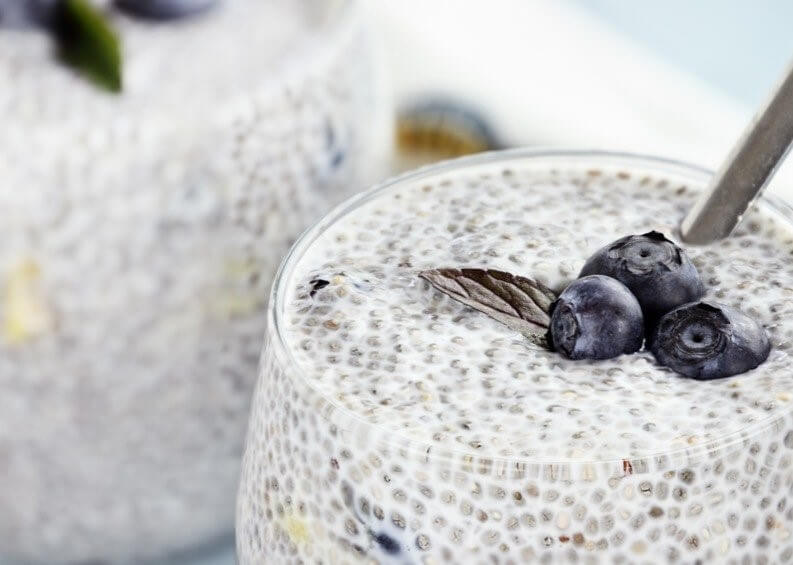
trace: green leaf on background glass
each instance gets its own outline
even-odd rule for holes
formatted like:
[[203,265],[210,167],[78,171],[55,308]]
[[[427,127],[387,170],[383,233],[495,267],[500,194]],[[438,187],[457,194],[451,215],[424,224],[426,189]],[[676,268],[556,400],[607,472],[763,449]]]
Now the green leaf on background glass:
[[58,45],[58,55],[64,62],[100,86],[112,92],[120,92],[122,87],[122,72],[120,40],[117,33],[103,13],[87,0],[58,0],[54,21],[54,30]]

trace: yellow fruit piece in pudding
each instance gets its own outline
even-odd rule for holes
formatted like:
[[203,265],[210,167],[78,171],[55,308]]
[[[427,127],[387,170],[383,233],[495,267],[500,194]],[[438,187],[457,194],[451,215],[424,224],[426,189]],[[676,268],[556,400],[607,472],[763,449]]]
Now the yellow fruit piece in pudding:
[[290,538],[295,545],[308,543],[310,539],[309,531],[306,522],[295,516],[290,516],[286,519],[285,528]]
[[40,287],[41,271],[38,264],[31,259],[24,259],[11,268],[7,276],[2,301],[3,309],[2,339],[9,344],[20,344],[49,331],[53,326],[53,318]]

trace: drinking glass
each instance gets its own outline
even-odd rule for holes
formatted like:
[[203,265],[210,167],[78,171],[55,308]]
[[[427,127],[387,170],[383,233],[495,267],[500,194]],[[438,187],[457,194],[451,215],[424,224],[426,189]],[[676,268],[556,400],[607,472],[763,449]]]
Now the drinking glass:
[[[703,563],[783,562],[792,558],[793,422],[790,381],[784,368],[792,327],[784,320],[790,305],[791,271],[773,260],[764,274],[751,260],[775,246],[793,251],[793,214],[787,205],[766,195],[735,236],[718,248],[729,257],[742,257],[740,248],[760,242],[744,261],[717,261],[711,248],[690,249],[713,296],[723,296],[728,280],[737,280],[750,308],[772,332],[773,356],[757,372],[709,382],[692,381],[658,368],[645,352],[605,362],[567,361],[530,348],[505,327],[494,352],[479,351],[480,342],[446,342],[459,326],[484,327],[484,315],[444,301],[414,275],[426,251],[456,249],[461,258],[481,240],[474,263],[521,260],[527,270],[533,253],[540,253],[545,265],[553,265],[555,247],[571,246],[581,239],[602,243],[598,230],[617,208],[640,204],[651,191],[662,191],[675,218],[659,219],[674,227],[712,174],[698,167],[656,158],[599,152],[518,150],[490,153],[431,166],[389,181],[342,204],[302,235],[283,262],[273,287],[259,378],[251,413],[237,507],[237,549],[240,563],[451,563],[668,562]],[[585,209],[564,219],[579,230],[554,231],[552,211],[575,205],[570,199],[550,201],[562,187],[587,199]],[[471,196],[489,202],[449,213],[449,224],[436,218],[436,207],[423,202],[443,190],[446,204]],[[522,194],[510,203],[532,199],[532,187],[542,185],[549,199],[534,198],[531,211],[499,208],[500,195]],[[372,309],[366,314],[329,318],[347,300],[360,300]],[[580,436],[559,435],[553,425],[573,425],[592,414]],[[514,383],[492,382],[493,364],[509,366]],[[532,235],[525,242],[484,232],[509,228]],[[667,431],[662,418],[685,418],[690,413],[690,425]],[[410,331],[379,330],[382,319],[399,319]],[[733,414],[724,408],[737,398],[757,398]],[[547,444],[527,448],[521,436],[530,432]],[[470,394],[465,421],[457,422],[463,392]],[[492,414],[501,415],[487,424],[506,423],[494,432],[480,423]],[[414,249],[400,234],[425,234]],[[600,446],[616,444],[627,446],[624,457]],[[397,264],[408,279],[382,274]],[[481,441],[468,441],[470,428],[482,430]],[[448,375],[459,375],[465,389],[456,390]],[[552,443],[563,438],[577,447],[573,451]],[[532,368],[537,355],[544,355],[550,364]],[[321,292],[338,292],[326,302],[318,301]],[[405,421],[404,413],[421,414],[420,420]],[[635,195],[624,202],[608,202],[628,193]],[[308,283],[306,274],[328,272]],[[354,261],[364,255],[366,269]],[[459,399],[445,405],[443,395]]]

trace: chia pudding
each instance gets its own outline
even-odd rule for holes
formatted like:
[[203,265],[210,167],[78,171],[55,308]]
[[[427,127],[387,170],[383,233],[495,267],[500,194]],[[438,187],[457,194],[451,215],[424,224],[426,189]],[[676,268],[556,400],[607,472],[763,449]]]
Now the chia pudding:
[[367,180],[375,152],[386,145],[388,131],[379,125],[385,111],[374,103],[377,84],[369,55],[369,45],[357,3],[232,0],[194,18],[164,23],[114,15],[124,49],[124,92],[110,96],[57,63],[46,34],[0,29],[0,210],[0,389],[0,561],[32,563],[123,562],[160,558],[171,551],[231,538],[236,488],[246,420],[265,324],[265,302],[276,263],[312,218]]
[[592,153],[537,153],[516,151],[464,159],[406,175],[340,206],[305,235],[287,258],[278,277],[268,315],[270,321],[248,433],[237,511],[237,546],[240,563],[559,563],[767,563],[793,560],[793,378],[788,359],[793,346],[793,216],[787,206],[761,198],[730,239],[687,250],[707,289],[706,298],[741,309],[763,325],[773,345],[768,361],[748,373],[706,382],[685,378],[658,364],[647,350],[606,360],[570,360],[527,341],[522,335],[434,289],[417,275],[425,269],[472,266],[531,276],[558,291],[574,278],[593,251],[626,234],[655,230],[675,236],[679,222],[708,181],[709,173],[688,166],[645,158]]

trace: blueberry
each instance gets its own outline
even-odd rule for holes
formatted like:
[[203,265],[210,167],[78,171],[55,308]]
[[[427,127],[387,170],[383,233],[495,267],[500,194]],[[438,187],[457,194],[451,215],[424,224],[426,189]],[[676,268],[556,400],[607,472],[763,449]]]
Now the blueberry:
[[698,300],[704,295],[704,287],[696,268],[690,260],[686,252],[659,232],[652,231],[641,235],[630,235],[617,240],[600,249],[588,259],[580,273],[580,277],[596,274],[606,275],[617,279],[630,289],[639,301],[646,321],[650,324],[667,312],[683,304]]
[[[396,555],[400,553],[402,549],[400,543],[390,535],[382,531],[376,533],[371,529],[367,527],[366,531],[371,538],[383,552],[389,555]],[[354,504],[354,496],[353,487],[345,481],[341,481],[342,498],[346,507],[351,510],[356,519],[361,523],[366,525],[366,521],[360,515]]]
[[637,300],[627,287],[615,279],[600,275],[591,275],[576,280],[568,286],[551,306],[551,317],[548,338],[551,348],[571,359],[606,359],[637,351],[642,345],[644,329],[642,310]]
[[386,533],[380,532],[380,533],[373,535],[373,539],[386,554],[393,555],[399,554],[401,550],[400,544],[393,538]]
[[195,14],[209,8],[216,3],[217,0],[117,0],[117,5],[124,10],[136,16],[150,19],[163,20],[175,19]]
[[48,20],[53,12],[55,4],[55,0],[0,0],[0,27],[20,29],[38,27]]
[[770,343],[766,332],[758,322],[737,310],[723,305],[704,302],[698,302],[681,306],[663,316],[648,341],[648,346],[659,363],[682,375],[700,380],[709,380],[739,374],[755,368],[767,359],[770,351]]

